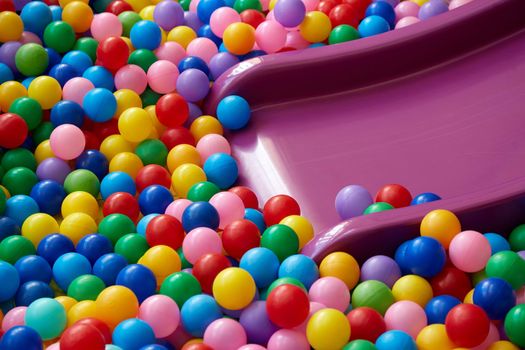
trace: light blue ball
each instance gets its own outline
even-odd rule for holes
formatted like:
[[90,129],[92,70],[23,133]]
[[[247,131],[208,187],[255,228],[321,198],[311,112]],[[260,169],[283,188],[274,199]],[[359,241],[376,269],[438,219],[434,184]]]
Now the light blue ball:
[[150,344],[155,343],[155,335],[150,325],[143,321],[137,318],[131,318],[133,319],[128,319],[122,322],[114,329],[112,337],[113,339],[113,344],[127,350],[139,350],[143,347]]
[[14,76],[12,71],[11,70],[6,64],[2,63],[0,63],[0,84],[5,83],[3,82],[14,80]]
[[133,45],[136,49],[143,49],[154,50],[160,46],[161,40],[161,31],[159,26],[155,23],[151,21],[146,20],[142,20],[133,25],[130,34],[130,38]]
[[29,196],[25,195],[16,195],[9,198],[6,202],[6,206],[4,216],[10,217],[12,219],[21,227],[26,218],[31,215],[39,212],[39,208],[37,203],[34,199]]
[[221,100],[218,105],[217,110],[217,116],[222,125],[226,128],[232,130],[238,130],[244,128],[248,123],[250,119],[251,115],[251,110],[249,105],[247,101],[243,98],[239,96],[235,95],[230,95]]
[[319,278],[319,271],[317,266],[313,260],[309,257],[305,255],[300,254],[296,254],[288,257],[282,263],[279,269],[278,277],[281,278],[286,277],[290,277],[299,280],[308,290],[314,282]]
[[91,90],[84,96],[83,103],[83,108],[87,115],[90,119],[96,122],[104,122],[108,121],[112,119],[116,111],[117,107],[117,102],[115,97],[111,91],[107,89],[103,88],[96,88]]
[[266,229],[266,225],[265,223],[263,214],[259,210],[251,208],[246,208],[245,211],[244,219],[246,219],[252,222],[258,226],[259,232],[264,232]]
[[110,71],[105,68],[101,66],[91,66],[83,72],[82,76],[92,82],[96,88],[104,88],[113,91],[115,89],[113,76]]
[[247,251],[241,258],[239,266],[250,274],[254,280],[258,288],[260,289],[268,287],[278,276],[279,266],[280,265],[279,260],[275,253],[269,249],[262,247],[256,247],[258,248],[253,248]]
[[368,37],[380,34],[389,31],[390,27],[389,23],[385,19],[381,17],[376,15],[372,15],[367,17],[362,20],[358,27],[358,30],[361,37]]
[[93,65],[93,63],[89,55],[82,51],[78,50],[73,50],[64,55],[61,63],[71,65],[76,70],[79,75],[82,75],[87,69]]
[[119,171],[115,171],[117,172],[112,172],[105,176],[101,182],[100,189],[101,196],[104,200],[112,194],[118,192],[126,192],[132,195],[136,195],[136,187],[133,178],[129,174]]
[[52,22],[53,18],[51,9],[44,2],[36,1],[32,1],[25,5],[22,10],[20,16],[24,24],[24,30],[29,31],[37,35],[41,35],[48,24]]
[[20,282],[19,275],[16,269],[10,264],[4,261],[0,261],[0,279],[2,282],[2,288],[0,288],[0,302],[6,301],[14,297],[18,289]]
[[378,350],[417,350],[416,344],[410,335],[402,331],[398,330],[391,330],[382,334],[376,341],[376,346]]
[[484,235],[487,240],[488,240],[491,247],[491,255],[493,255],[499,252],[504,251],[511,250],[511,248],[509,242],[502,236],[496,233],[485,233]]
[[56,261],[53,266],[53,277],[57,284],[63,291],[67,291],[70,283],[76,278],[82,275],[91,274],[91,265],[88,259],[79,253],[72,253],[67,253],[59,257]]
[[50,340],[60,335],[67,325],[67,321],[66,310],[59,302],[54,299],[48,298],[41,298],[31,303],[26,310],[25,319],[26,325],[36,330],[37,332],[43,340]]
[[212,296],[202,294],[195,295],[188,299],[183,305],[181,311],[181,319],[185,330],[192,335],[196,337],[202,337],[209,324],[223,316],[220,307]]
[[234,158],[228,154],[222,153],[217,153],[212,155],[206,160],[204,164],[203,169],[207,177],[208,181],[212,182],[222,189],[225,190],[229,188],[234,184],[238,177],[238,167],[236,162]]

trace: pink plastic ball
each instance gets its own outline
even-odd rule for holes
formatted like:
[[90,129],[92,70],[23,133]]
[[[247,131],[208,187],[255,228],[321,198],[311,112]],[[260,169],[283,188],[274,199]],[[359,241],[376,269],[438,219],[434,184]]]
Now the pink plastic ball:
[[225,30],[230,24],[240,22],[241,20],[239,13],[230,7],[221,7],[213,12],[210,18],[210,26],[213,33],[221,39]]
[[47,347],[46,350],[60,350],[60,344],[61,343],[57,342],[55,343],[54,343]]
[[63,87],[63,100],[70,100],[75,102],[82,106],[84,96],[91,90],[95,88],[95,87],[91,81],[85,78],[81,77],[75,77],[75,78],[68,80]]
[[256,40],[257,45],[263,50],[269,53],[273,53],[278,51],[283,48],[286,42],[287,32],[284,26],[277,22],[272,20],[268,21],[268,20],[260,24],[257,28],[255,32]]
[[129,64],[120,68],[117,72],[114,79],[116,88],[117,90],[124,89],[129,89],[134,91],[138,94],[142,94],[145,90],[147,86],[148,80],[147,76],[143,69],[136,65]]
[[317,7],[320,1],[318,0],[302,0],[302,1],[306,8],[306,12],[314,11],[317,10]]
[[219,214],[220,219],[219,228],[222,229],[235,220],[241,220],[244,216],[245,207],[240,197],[232,192],[225,191],[215,194],[208,202],[215,207]]
[[485,340],[479,345],[469,349],[472,350],[484,350],[488,349],[491,344],[500,340],[500,335],[498,330],[496,326],[491,322],[489,328],[489,332]]
[[350,295],[347,285],[341,280],[334,277],[323,277],[314,282],[310,288],[309,295],[310,300],[316,302],[323,304],[327,307],[336,309],[343,312],[347,309],[350,302]]
[[186,56],[186,52],[184,48],[180,44],[176,42],[167,42],[158,47],[155,51],[156,56],[160,60],[166,60],[171,62],[176,65]]
[[90,30],[93,38],[100,42],[109,37],[120,37],[123,31],[122,24],[116,15],[112,13],[108,12],[103,12],[94,16],[91,25]]
[[197,143],[196,148],[200,155],[203,162],[205,162],[208,157],[216,153],[220,153],[231,154],[231,148],[229,142],[222,135],[216,134],[208,134],[201,138]]
[[207,227],[199,227],[189,232],[184,239],[182,247],[184,256],[190,263],[195,264],[200,257],[209,253],[215,253],[222,254],[222,242],[217,232]]
[[384,318],[387,330],[400,330],[406,332],[415,339],[419,333],[427,324],[427,318],[424,309],[419,305],[411,301],[403,300],[405,301],[399,301],[391,305],[386,312]]
[[55,128],[50,135],[50,146],[55,156],[64,160],[69,160],[74,159],[80,155],[84,150],[86,141],[84,134],[81,129],[74,125],[70,124],[62,124]]
[[302,334],[306,334],[306,331],[308,322],[313,315],[313,314],[322,309],[326,308],[326,306],[322,304],[317,302],[311,301],[310,303],[310,307],[309,314],[305,321],[300,325],[292,329],[301,332]]
[[409,26],[416,23],[420,22],[420,19],[416,17],[410,16],[400,19],[397,23],[396,22],[395,29],[398,29]]
[[188,56],[194,56],[198,57],[202,59],[207,63],[209,63],[212,57],[218,53],[218,49],[215,43],[210,39],[202,37],[193,40],[189,43],[186,50]]
[[25,31],[22,34],[21,38],[18,41],[22,44],[33,43],[37,44],[42,45],[42,42],[40,38],[35,34],[31,32]]
[[272,335],[268,342],[267,349],[270,350],[287,350],[291,349],[298,350],[310,350],[310,346],[307,339],[305,335],[297,331],[286,329],[280,329]]
[[10,329],[16,326],[21,326],[25,325],[25,316],[27,308],[26,306],[18,306],[8,311],[5,315],[2,322],[2,328],[3,332],[7,332]]
[[263,11],[268,11],[270,2],[270,0],[260,0],[260,1]]
[[297,49],[302,49],[306,48],[311,44],[305,40],[301,35],[299,31],[291,31],[287,33],[287,34],[285,46],[286,47]]
[[412,1],[404,1],[402,2],[401,2],[395,7],[396,21],[398,21],[402,18],[410,16],[417,17],[419,12],[419,5]]
[[176,82],[179,75],[179,71],[176,65],[170,61],[166,60],[159,60],[152,64],[149,68],[147,74],[148,83],[152,90],[158,93],[162,94],[166,94],[175,91],[176,86]]
[[522,287],[521,289],[516,292],[516,300],[517,300],[516,304],[525,304],[525,287]]
[[156,338],[163,338],[168,336],[174,332],[178,326],[180,321],[180,313],[179,308],[175,301],[169,297],[164,295],[153,295],[144,300],[140,306],[138,318],[139,318],[148,323],[153,329]]
[[451,0],[449,4],[449,10],[453,10],[454,9],[462,6],[468,3],[472,2],[472,0]]
[[190,12],[197,12],[197,7],[200,1],[201,0],[192,0],[190,3],[190,4],[189,8]]
[[247,336],[245,330],[239,322],[232,319],[224,318],[213,321],[206,329],[203,338],[204,343],[210,346],[215,350],[237,350],[242,346],[247,344]]
[[452,240],[449,247],[449,256],[452,263],[459,269],[465,272],[471,272],[471,273],[479,271],[483,269],[491,255],[491,247],[489,242],[484,235],[475,231],[463,231],[455,236]]
[[260,345],[256,344],[248,344],[239,348],[238,350],[266,350],[266,348]]
[[165,211],[165,214],[172,216],[176,218],[180,221],[182,221],[182,215],[184,211],[184,210],[193,202],[187,199],[178,199],[169,204]]

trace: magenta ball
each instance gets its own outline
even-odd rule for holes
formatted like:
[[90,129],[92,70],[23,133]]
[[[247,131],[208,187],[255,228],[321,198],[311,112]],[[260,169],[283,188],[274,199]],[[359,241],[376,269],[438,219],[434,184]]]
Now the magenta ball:
[[61,184],[62,184],[67,176],[71,171],[71,168],[67,162],[61,159],[55,157],[51,157],[44,160],[39,164],[36,171],[37,177],[41,180],[53,180]]
[[395,29],[398,29],[409,26],[416,23],[420,22],[420,19],[416,17],[410,16],[406,17],[401,18],[397,23],[396,22]]
[[311,301],[323,304],[327,307],[336,309],[343,312],[347,309],[350,302],[350,295],[347,285],[341,280],[334,277],[323,277],[314,282],[311,286],[309,292],[309,297]]
[[306,12],[306,8],[304,4],[301,0],[278,0],[273,10],[276,21],[280,23],[286,27],[294,27],[299,25],[303,20],[305,16]]
[[469,272],[471,273],[480,271],[484,268],[491,255],[491,247],[489,242],[485,236],[478,232],[474,231],[463,231],[455,236],[452,240],[449,247],[449,257],[452,263],[459,269],[465,272]]
[[81,77],[75,77],[75,78],[68,80],[63,87],[62,94],[64,100],[70,100],[75,102],[82,106],[84,96],[91,90],[95,88],[95,87],[91,81],[85,78]]
[[216,209],[219,214],[220,219],[219,228],[222,229],[228,225],[233,221],[243,219],[244,215],[245,207],[243,202],[239,196],[231,192],[226,191],[215,194],[208,202]]
[[188,56],[194,56],[198,57],[202,59],[207,63],[209,63],[212,57],[218,53],[218,49],[215,43],[210,39],[202,37],[193,40],[187,45],[186,51]]
[[136,65],[129,64],[120,68],[115,75],[114,82],[115,80],[115,86],[117,90],[124,89],[129,89],[134,91],[138,94],[142,94],[145,90],[147,86],[148,80],[147,76],[143,69]]
[[157,4],[155,7],[153,15],[154,21],[164,30],[168,31],[176,27],[184,24],[184,11],[182,7],[178,2],[171,0],[164,0]]
[[386,312],[384,318],[387,330],[400,330],[406,332],[415,339],[419,333],[427,324],[427,319],[425,311],[421,306],[414,302],[406,300],[399,301],[391,305]]
[[268,53],[273,53],[278,51],[283,48],[286,42],[287,32],[283,25],[276,21],[270,21],[265,21],[258,26],[255,32],[256,42],[260,49],[261,49]]
[[81,129],[74,125],[70,124],[62,124],[55,128],[50,135],[50,147],[54,154],[59,158],[66,160],[71,160],[76,158],[84,151],[85,143],[85,137]]
[[342,220],[346,220],[363,214],[364,210],[373,203],[372,197],[366,188],[359,185],[350,185],[341,189],[337,194],[335,200],[335,207],[337,212]]
[[198,69],[191,68],[183,71],[179,76],[177,80],[176,87],[177,92],[188,102],[197,102],[201,100],[207,96],[210,86],[210,82],[207,75],[202,71]]
[[222,318],[212,322],[205,330],[203,338],[204,343],[216,350],[224,350],[237,349],[247,344],[247,337],[243,328],[239,322],[235,320],[227,318]]
[[395,6],[396,21],[398,21],[402,18],[410,16],[417,17],[419,12],[419,5],[412,1],[402,1],[404,2],[400,2],[397,6]]
[[306,337],[306,335],[294,330],[285,329],[281,329],[272,335],[269,341],[267,346],[267,350],[288,350],[292,349],[297,350],[310,350],[310,346]]
[[149,324],[153,330],[156,338],[163,338],[168,336],[174,332],[178,326],[180,321],[180,313],[179,308],[175,301],[169,297],[164,295],[153,295],[144,300],[140,306],[138,318],[141,319]]
[[112,13],[108,12],[103,12],[94,16],[91,24],[90,31],[94,39],[100,42],[107,38],[112,37],[121,37],[123,29],[122,24],[116,15]]
[[165,60],[159,60],[152,64],[149,68],[147,74],[148,83],[152,90],[158,93],[162,94],[166,94],[175,91],[176,87],[176,83],[179,73],[177,66],[172,62]]
[[185,209],[192,203],[190,200],[186,199],[178,199],[169,204],[165,211],[165,214],[172,216],[176,218],[180,221],[182,221],[182,215]]
[[176,42],[167,42],[159,46],[160,47],[155,50],[155,54],[159,60],[166,60],[171,62],[176,65],[186,56],[186,52],[184,48],[180,44]]
[[190,263],[195,264],[200,257],[206,254],[213,253],[222,254],[222,242],[217,232],[207,227],[199,227],[191,231],[185,236],[182,247],[184,256]]
[[212,31],[217,37],[222,38],[225,30],[229,25],[233,23],[240,22],[241,20],[239,13],[231,7],[222,7],[215,10],[212,14],[210,18],[210,26]]
[[196,148],[200,155],[203,162],[205,162],[208,157],[216,153],[220,153],[231,154],[231,148],[228,140],[221,135],[217,134],[209,134],[202,137],[197,143]]

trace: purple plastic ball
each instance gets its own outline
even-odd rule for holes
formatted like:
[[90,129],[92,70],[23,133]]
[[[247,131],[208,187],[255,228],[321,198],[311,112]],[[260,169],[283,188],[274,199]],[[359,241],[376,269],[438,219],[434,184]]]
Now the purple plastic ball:
[[266,301],[255,301],[243,310],[239,320],[246,332],[249,342],[264,345],[266,345],[271,336],[280,328],[270,321],[266,309]]
[[184,16],[184,11],[182,7],[179,3],[172,0],[164,0],[156,5],[153,13],[154,21],[163,29],[168,31],[172,29],[177,26],[183,25],[185,21]]
[[191,28],[196,32],[198,31],[200,27],[204,25],[199,18],[196,12],[192,12],[186,11],[184,14],[184,19],[185,25]]
[[396,261],[391,258],[387,256],[382,255],[378,255],[370,258],[362,265],[361,272],[361,281],[373,280],[377,280],[385,283],[390,289],[394,284],[401,276],[401,270]]
[[16,53],[18,50],[22,45],[21,43],[13,41],[9,41],[11,42],[7,42],[0,46],[0,63],[4,63],[5,64],[14,72],[18,72],[15,62],[15,57]]
[[366,188],[359,185],[350,185],[341,189],[337,195],[335,201],[335,207],[337,212],[342,220],[346,220],[362,215],[366,208],[373,203],[372,197]]
[[178,93],[187,101],[191,102],[195,102],[199,101],[204,98],[208,94],[210,82],[207,75],[200,70],[191,68],[182,72],[179,76],[177,80],[176,87]]
[[298,26],[303,20],[305,16],[306,10],[304,3],[300,0],[279,0],[275,5],[273,12],[274,14],[275,20],[284,26],[289,28]]
[[422,20],[426,20],[430,18],[440,14],[448,11],[448,5],[442,0],[431,0],[421,6],[419,12],[418,17]]
[[38,166],[36,172],[37,177],[41,180],[53,180],[61,184],[63,184],[66,177],[71,171],[71,169],[67,162],[61,159],[52,157],[54,158],[48,158],[42,161]]
[[239,58],[227,52],[220,52],[212,57],[209,63],[210,72],[214,80],[215,80],[222,74],[227,70],[232,67],[239,62]]

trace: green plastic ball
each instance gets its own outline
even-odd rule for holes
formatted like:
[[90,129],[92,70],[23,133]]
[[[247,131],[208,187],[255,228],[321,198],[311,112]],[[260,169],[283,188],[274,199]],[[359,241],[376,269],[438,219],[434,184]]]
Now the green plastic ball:
[[37,254],[34,246],[30,240],[23,236],[18,235],[14,235],[4,238],[0,243],[0,259],[9,263],[13,265],[21,258],[25,256]]
[[[135,233],[128,233],[118,239],[115,245],[115,252],[125,257],[129,264],[135,264],[146,252],[150,248],[145,237],[139,234]],[[128,223],[125,225],[129,225],[125,230],[129,230],[131,227]]]
[[177,252],[180,258],[181,262],[181,269],[192,268],[193,266],[185,257],[182,250],[182,248],[181,246],[178,250],[177,248]]
[[294,285],[302,289],[306,292],[307,292],[307,290],[302,282],[295,278],[289,277],[281,277],[272,282],[261,294],[261,298],[262,300],[266,300],[268,295],[277,287],[285,284],[289,284]]
[[525,224],[523,224],[518,226],[513,230],[512,231],[509,236],[509,242],[512,250],[518,252],[524,250],[525,250]]
[[525,260],[519,256],[516,252],[510,251],[502,251],[491,256],[487,263],[485,270],[488,277],[498,277],[505,280],[510,283],[515,290],[520,289],[525,283]]
[[36,172],[37,164],[35,157],[32,152],[24,148],[15,148],[17,149],[12,149],[6,152],[0,163],[4,170],[9,170],[16,167],[24,167]]
[[142,18],[138,13],[131,11],[124,11],[118,15],[118,20],[122,23],[123,31],[123,36],[128,37],[130,36],[130,32],[133,25],[142,20]]
[[47,53],[43,46],[33,43],[29,43],[21,46],[17,51],[15,55],[15,63],[17,68],[23,75],[28,76],[36,76],[40,75],[45,72],[49,62],[49,58]]
[[372,343],[369,341],[361,339],[357,339],[348,343],[348,344],[344,346],[342,350],[377,350],[376,346]]
[[153,51],[146,49],[140,49],[132,52],[128,59],[128,63],[136,65],[142,68],[146,73],[150,66],[158,60],[156,56]]
[[168,296],[174,300],[181,309],[183,305],[189,298],[195,295],[201,294],[202,290],[199,281],[192,275],[186,272],[177,272],[168,276],[162,283],[160,289],[160,294]]
[[12,196],[20,194],[29,195],[33,186],[39,181],[35,173],[31,170],[25,167],[16,167],[7,171],[3,177],[2,181],[2,185],[7,189]]
[[55,50],[59,53],[65,53],[69,51],[74,47],[76,39],[75,33],[71,25],[63,21],[54,21],[47,25],[44,31],[43,39],[46,46],[51,48]]
[[504,325],[505,332],[510,341],[521,348],[525,348],[525,304],[519,304],[512,308],[507,314],[505,318]]
[[376,202],[378,203],[374,203],[367,207],[363,213],[363,215],[366,215],[379,212],[390,210],[395,208],[390,204],[385,202]]
[[98,46],[98,41],[90,37],[82,37],[84,38],[79,38],[76,42],[74,46],[74,50],[78,50],[83,52],[87,54],[92,60],[94,63],[96,60],[96,53]]
[[121,237],[130,233],[136,233],[136,229],[135,225],[131,219],[127,216],[119,213],[114,213],[116,214],[111,214],[103,218],[100,222],[98,228],[99,234],[100,234],[106,237],[115,245]]
[[191,2],[191,0],[180,0],[179,2],[182,7],[183,7],[184,11],[189,11],[189,7]]
[[261,240],[261,246],[272,250],[277,256],[281,262],[289,256],[297,254],[299,247],[299,242],[297,234],[288,226],[280,224],[269,226],[263,233]]
[[148,87],[147,87],[145,91],[140,95],[142,101],[143,107],[147,107],[149,106],[156,105],[157,101],[160,99],[161,95],[155,92]]
[[77,191],[82,191],[87,192],[91,194],[96,198],[98,196],[100,187],[100,182],[96,175],[92,172],[88,170],[84,169],[77,169],[68,174],[64,182],[64,188],[68,194]]
[[258,10],[256,11],[262,12],[262,5],[260,1],[258,0],[236,0],[234,4],[234,9],[238,12],[240,13],[246,10],[251,9]]
[[392,292],[387,285],[379,281],[373,280],[367,280],[357,285],[352,294],[352,308],[363,307],[369,307],[374,309],[383,315],[384,315],[386,311],[395,301]]
[[51,122],[42,122],[33,132],[33,140],[35,144],[35,145],[39,145],[42,142],[49,139],[52,132],[54,128]]
[[334,28],[331,32],[328,40],[329,44],[336,44],[351,41],[360,38],[359,32],[355,28],[351,26],[346,24],[342,24]]
[[106,287],[102,279],[94,275],[87,274],[78,277],[73,280],[68,287],[67,291],[67,295],[73,298],[78,301],[89,300],[95,301],[98,296]]
[[15,100],[11,105],[8,112],[14,113],[18,115],[23,118],[28,126],[28,130],[33,130],[37,128],[41,122],[43,114],[42,109],[38,101],[32,98],[26,97],[22,97]]
[[164,144],[164,143],[157,139],[148,139],[143,141],[136,147],[135,152],[137,156],[141,159],[144,165],[155,164],[163,166],[166,165],[166,160],[168,153],[167,147]]
[[200,182],[193,185],[189,190],[187,194],[187,198],[193,202],[202,201],[208,201],[217,193],[221,191],[219,187],[213,183],[208,181],[203,181],[205,182]]

